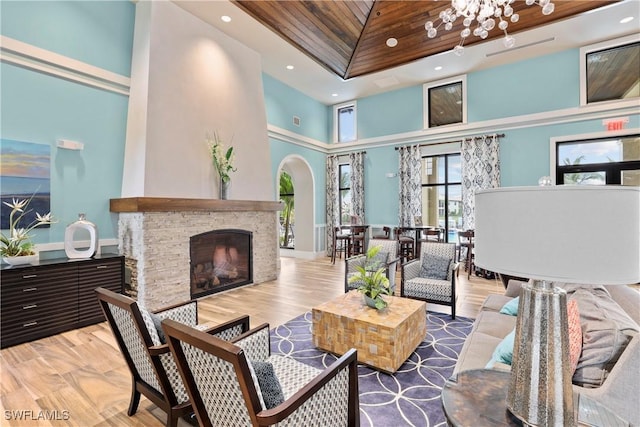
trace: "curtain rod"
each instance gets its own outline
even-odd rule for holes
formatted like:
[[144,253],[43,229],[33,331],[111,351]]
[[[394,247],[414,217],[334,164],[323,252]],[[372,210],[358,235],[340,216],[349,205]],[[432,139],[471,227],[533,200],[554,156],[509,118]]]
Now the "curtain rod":
[[[419,147],[432,146],[447,144],[456,143],[456,142],[460,142],[467,138],[462,138],[461,140],[447,141],[434,143],[430,143],[420,144]],[[504,133],[500,134],[496,134],[496,138],[501,138],[506,137]],[[401,147],[395,147],[396,152]],[[493,134],[489,135],[485,135],[488,136],[493,136]]]
[[[337,156],[347,156],[353,152],[346,152],[348,153],[336,154],[333,155]],[[368,152],[364,151],[361,151],[362,154],[366,154]],[[359,152],[357,151],[352,151],[355,152]]]

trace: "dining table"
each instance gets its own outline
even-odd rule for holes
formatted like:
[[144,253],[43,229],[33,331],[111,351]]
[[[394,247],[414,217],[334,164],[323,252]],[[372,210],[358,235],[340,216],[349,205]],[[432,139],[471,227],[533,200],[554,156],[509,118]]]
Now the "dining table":
[[432,226],[428,225],[415,225],[413,226],[401,226],[398,228],[403,228],[405,231],[409,229],[414,230],[415,234],[414,241],[415,242],[414,247],[414,258],[420,255],[420,242],[423,231],[432,230],[438,230],[439,232],[438,241],[444,241],[444,229],[441,227]]
[[[370,225],[366,224],[344,224],[339,226],[341,235],[348,236],[347,243],[347,257],[348,257],[362,253],[365,253],[366,249],[366,238]],[[358,253],[354,253],[354,247],[355,243],[354,240],[358,239],[358,235],[361,235],[362,239],[362,244],[361,251],[358,251]]]

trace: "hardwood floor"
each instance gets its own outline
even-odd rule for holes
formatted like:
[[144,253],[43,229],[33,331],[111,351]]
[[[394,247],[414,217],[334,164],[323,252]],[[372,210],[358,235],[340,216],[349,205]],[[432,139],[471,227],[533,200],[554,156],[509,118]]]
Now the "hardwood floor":
[[[5,426],[132,426],[159,427],[165,425],[166,415],[143,396],[138,411],[132,418],[127,415],[131,384],[130,374],[107,324],[103,323],[4,349],[0,353],[1,386],[0,425]],[[339,258],[333,266],[327,258],[312,260],[282,258],[279,278],[273,281],[244,287],[201,299],[198,303],[199,323],[223,321],[249,313],[252,327],[266,322],[275,327],[344,292],[344,261]],[[462,271],[459,276],[457,314],[461,316],[474,317],[481,303],[488,294],[505,292],[500,280],[486,280],[472,276],[470,282]],[[428,304],[428,310],[450,313],[449,307]],[[398,271],[396,283],[401,279]]]

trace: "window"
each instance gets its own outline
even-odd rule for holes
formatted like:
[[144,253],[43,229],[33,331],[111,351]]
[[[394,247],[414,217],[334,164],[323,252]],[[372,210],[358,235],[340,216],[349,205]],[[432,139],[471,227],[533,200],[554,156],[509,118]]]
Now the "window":
[[341,224],[351,224],[351,213],[352,209],[350,184],[351,166],[350,164],[341,164],[339,167],[339,215]]
[[357,138],[356,104],[355,102],[354,102],[337,106],[334,106],[334,142],[346,142],[355,141]]
[[609,185],[618,184],[640,186],[640,134],[615,137],[608,137],[586,140],[556,142],[556,184],[582,185]]
[[598,102],[622,100],[640,97],[640,36],[635,35],[582,48],[580,53],[581,69],[581,105],[585,105]]
[[422,200],[422,222],[426,225],[445,228],[446,242],[456,242],[457,231],[462,228],[462,210],[461,157],[459,153],[423,157]]
[[447,125],[466,123],[467,119],[466,106],[466,76],[461,76],[450,79],[433,82],[424,85],[424,118],[425,128],[430,128]]

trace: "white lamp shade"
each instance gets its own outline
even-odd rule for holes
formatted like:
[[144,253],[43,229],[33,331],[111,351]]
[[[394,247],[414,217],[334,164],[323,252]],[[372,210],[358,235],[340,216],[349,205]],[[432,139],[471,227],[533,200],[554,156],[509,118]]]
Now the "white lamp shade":
[[477,192],[475,200],[475,265],[488,270],[514,276],[560,282],[590,284],[631,284],[640,282],[640,187],[620,186],[551,186],[547,187],[507,187]]

